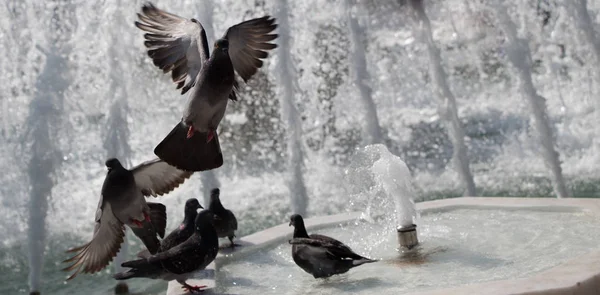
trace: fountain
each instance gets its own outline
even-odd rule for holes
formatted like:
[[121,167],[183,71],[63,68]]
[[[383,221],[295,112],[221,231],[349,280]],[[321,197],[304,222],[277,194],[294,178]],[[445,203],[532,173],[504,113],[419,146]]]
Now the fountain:
[[[410,8],[395,1],[233,1],[181,1],[155,2],[168,11],[212,23],[213,36],[220,36],[228,26],[244,19],[270,14],[280,18],[281,45],[242,91],[239,101],[229,104],[221,129],[225,164],[215,172],[222,187],[222,196],[238,217],[240,242],[249,245],[219,258],[205,276],[220,293],[272,293],[285,287],[281,281],[267,281],[271,286],[262,286],[243,271],[297,279],[318,293],[319,287],[331,293],[351,287],[426,293],[426,288],[495,288],[518,294],[509,284],[522,272],[518,287],[568,288],[595,275],[584,266],[598,261],[593,243],[597,203],[581,197],[600,197],[600,141],[597,57],[598,37],[593,30],[600,5],[592,1],[550,1],[548,19],[540,19],[536,6],[527,1],[502,0],[508,18],[501,20],[493,1],[426,1],[417,22],[430,25],[416,29]],[[180,115],[184,99],[173,88],[168,76],[156,71],[148,59],[140,32],[133,25],[140,1],[6,0],[0,7],[0,49],[5,57],[0,63],[0,193],[0,230],[6,237],[0,245],[1,294],[39,292],[44,295],[88,293],[92,295],[114,293],[113,264],[95,275],[83,275],[67,283],[57,263],[66,258],[63,251],[89,239],[104,174],[107,148],[101,143],[114,135],[113,147],[128,147],[129,162],[138,163],[153,158],[153,148]],[[310,232],[324,232],[347,242],[359,253],[383,259],[382,263],[360,267],[324,286],[305,277],[289,259],[287,219],[294,209],[305,213]],[[155,200],[167,204],[168,230],[174,229],[186,198],[201,198],[198,188],[216,179],[196,175],[172,193]],[[515,45],[527,42],[531,63],[522,68],[512,66],[514,46],[506,46],[511,27],[516,31]],[[418,218],[402,219],[391,192],[394,188],[413,198]],[[128,289],[143,294],[165,294],[165,282],[132,279]],[[386,151],[366,155],[363,163],[353,155],[356,149],[368,143],[384,143]],[[412,175],[386,189],[383,182],[389,169],[408,176],[403,161]],[[494,198],[458,198],[474,183],[477,194]],[[380,282],[369,275],[384,270],[404,277],[382,277]],[[130,257],[142,247],[138,239],[128,239]],[[399,162],[374,164],[390,151]],[[435,90],[450,91],[455,103]],[[543,108],[535,95],[546,98]],[[564,240],[564,246],[553,238],[553,234]],[[410,193],[406,180],[415,184]],[[557,195],[575,197],[554,200]]]
[[377,146],[368,146],[364,150],[375,150],[379,152],[379,159],[373,164],[372,169],[377,185],[383,188],[386,196],[393,199],[395,204],[395,210],[399,247],[410,250],[418,244],[417,227],[414,223],[414,218],[416,218],[416,212],[414,204],[414,191],[412,185],[410,171],[404,162],[397,157],[393,156],[382,144]]
[[[556,294],[557,289],[575,290],[584,295],[600,283],[600,271],[586,269],[600,261],[600,248],[595,244],[600,235],[600,200],[566,199],[480,198],[468,197],[422,202],[415,205],[411,174],[403,161],[389,152],[385,146],[378,144],[358,150],[355,158],[359,164],[351,165],[348,172],[348,185],[362,192],[361,199],[375,199],[369,203],[365,200],[353,200],[354,205],[370,204],[369,216],[359,212],[311,218],[305,220],[309,233],[320,233],[342,240],[357,252],[380,261],[325,280],[315,280],[296,266],[291,257],[291,246],[287,243],[292,231],[285,223],[242,238],[238,241],[245,246],[234,250],[223,250],[208,271],[200,271],[194,284],[210,285],[214,294],[296,294],[300,292],[319,294],[372,294],[374,290],[382,294],[473,294],[474,290],[485,290],[487,294],[523,294],[534,289],[542,294]],[[167,295],[183,294],[176,282],[170,282]],[[418,242],[415,223],[419,223],[421,243],[416,248]],[[397,234],[389,233],[397,226]],[[567,271],[574,276],[563,276]],[[364,183],[374,183],[371,188]],[[402,251],[398,254],[398,242]],[[357,178],[363,181],[353,183]]]

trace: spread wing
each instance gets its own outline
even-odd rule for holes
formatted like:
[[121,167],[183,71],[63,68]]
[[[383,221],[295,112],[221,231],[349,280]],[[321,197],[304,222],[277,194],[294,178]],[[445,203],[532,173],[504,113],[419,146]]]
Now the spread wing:
[[93,237],[91,241],[85,245],[68,250],[67,253],[76,253],[74,256],[62,262],[65,263],[72,263],[67,267],[62,271],[76,271],[66,280],[71,280],[81,272],[86,273],[95,273],[105,268],[117,254],[124,240],[125,232],[124,225],[114,216],[110,203],[101,201],[101,203],[96,213],[96,222]]
[[176,168],[157,158],[153,160],[145,162],[131,169],[134,176],[137,187],[141,190],[144,196],[160,196],[169,192],[176,188],[192,175],[194,172],[184,171]]
[[267,16],[250,20],[240,23],[229,28],[222,39],[227,39],[229,43],[229,55],[235,70],[242,78],[246,82],[252,77],[263,64],[261,60],[268,56],[267,51],[276,48],[277,44],[267,43],[277,38],[278,34],[270,34],[277,26],[275,19]]
[[156,8],[152,3],[145,3],[142,8],[142,12],[138,14],[139,22],[136,20],[135,25],[140,29],[147,32],[144,36],[146,41],[144,43],[148,50],[149,57],[152,58],[154,64],[165,73],[171,72],[172,80],[177,85],[177,89],[182,89],[181,94],[185,93],[194,85],[197,76],[203,64],[209,58],[209,52],[208,43],[205,31],[201,24],[197,20],[193,19],[189,20]]

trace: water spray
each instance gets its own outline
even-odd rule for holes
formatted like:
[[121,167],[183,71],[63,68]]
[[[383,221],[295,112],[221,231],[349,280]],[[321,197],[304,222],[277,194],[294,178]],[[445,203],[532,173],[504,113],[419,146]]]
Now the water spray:
[[396,229],[398,237],[399,250],[409,250],[418,245],[417,227],[414,223],[414,218],[416,218],[417,214],[414,202],[414,191],[412,185],[410,171],[404,162],[399,158],[391,154],[384,145],[374,145],[369,148],[377,150],[381,157],[372,165],[372,171],[376,185],[379,185],[388,197],[393,199],[395,207],[395,220],[398,225]]

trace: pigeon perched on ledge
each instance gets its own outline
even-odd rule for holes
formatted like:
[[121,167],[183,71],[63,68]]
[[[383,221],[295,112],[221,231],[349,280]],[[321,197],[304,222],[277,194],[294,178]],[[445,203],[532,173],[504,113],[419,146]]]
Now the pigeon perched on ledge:
[[189,292],[201,291],[206,286],[192,286],[186,283],[186,280],[192,276],[195,271],[204,269],[216,258],[218,251],[218,239],[217,234],[212,223],[214,217],[212,212],[208,210],[203,210],[196,216],[194,232],[187,240],[163,252],[144,258],[136,260],[124,262],[121,266],[132,268],[127,271],[115,274],[114,278],[118,280],[124,280],[134,278],[144,278],[170,280],[176,280]]
[[306,272],[313,275],[316,278],[325,278],[333,275],[345,273],[352,268],[367,263],[371,263],[377,261],[359,255],[352,251],[348,246],[337,240],[327,236],[316,234],[308,235],[301,215],[295,214],[291,216],[289,225],[295,227],[293,237],[289,242],[292,246],[292,255],[294,262]]
[[215,42],[213,51],[210,55],[206,33],[200,22],[195,19],[186,19],[159,9],[150,3],[145,3],[138,15],[139,20],[134,23],[140,29],[146,32],[144,43],[154,64],[165,73],[171,72],[172,79],[183,94],[188,92],[188,101],[181,120],[154,150],[156,155],[170,164],[186,171],[201,171],[214,169],[223,165],[223,158],[216,130],[225,113],[228,99],[237,100],[236,93],[238,86],[235,76],[235,71],[246,82],[262,67],[263,61],[268,55],[267,51],[274,49],[278,45],[268,42],[277,38],[277,34],[270,34],[277,27],[275,20],[269,16],[249,20],[229,27],[223,37]]
[[223,206],[220,200],[220,191],[217,187],[211,191],[209,209],[215,214],[214,225],[216,230],[219,238],[227,237],[229,239],[231,248],[237,246],[233,241],[238,225],[237,220],[234,214]]
[[[186,201],[184,209],[184,218],[181,224],[165,237],[160,243],[158,248],[158,252],[162,252],[167,250],[183,242],[189,238],[194,232],[195,225],[194,225],[196,217],[198,213],[197,210],[200,209],[204,209],[200,204],[198,200],[194,198],[191,198]],[[155,253],[148,250],[141,250],[137,255],[137,257],[142,258],[146,258]]]
[[194,173],[180,170],[159,159],[145,162],[129,170],[123,167],[118,159],[113,158],[106,161],[108,171],[101,191],[101,195],[95,217],[95,226],[92,240],[85,245],[68,250],[67,253],[77,253],[72,257],[62,262],[71,264],[64,271],[76,270],[67,280],[71,280],[79,273],[94,273],[104,269],[117,254],[124,240],[125,232],[125,225],[129,226],[142,240],[151,252],[155,252],[158,248],[158,240],[155,235],[163,237],[166,224],[166,214],[164,205],[156,203],[147,203],[144,196],[154,196],[166,194],[180,185]]
[[194,232],[195,228],[195,220],[198,214],[197,209],[204,209],[200,204],[198,200],[193,198],[187,200],[185,205],[184,212],[184,217],[183,222],[166,237],[161,243],[160,252],[165,251],[183,242],[189,238]]

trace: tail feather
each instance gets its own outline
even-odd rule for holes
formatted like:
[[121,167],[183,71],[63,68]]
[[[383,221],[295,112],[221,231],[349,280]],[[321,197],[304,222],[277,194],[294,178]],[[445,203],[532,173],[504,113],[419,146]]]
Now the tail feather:
[[362,258],[364,259],[354,260],[353,261],[353,266],[359,266],[363,264],[376,262],[379,260],[375,260],[367,258]]
[[155,230],[161,238],[164,238],[167,221],[166,206],[160,203],[155,203],[147,202],[150,209],[150,216],[151,222]]
[[135,227],[131,227],[133,232],[143,243],[151,254],[157,253],[160,246],[160,242],[157,236],[157,233],[152,223],[144,221],[142,228]]
[[122,264],[123,267],[132,267],[132,269],[113,275],[116,280],[124,280],[137,277],[152,278],[154,279],[159,277],[163,273],[163,269],[161,267],[154,265],[148,263],[146,259],[138,259],[140,260],[129,261]]
[[142,268],[146,267],[150,265],[146,259],[144,258],[140,259],[139,259],[127,261],[122,263],[121,265],[122,267],[135,268]]
[[114,274],[113,277],[114,279],[119,280],[126,280],[131,278],[136,277],[136,272],[131,270],[130,270],[123,272]]
[[150,253],[153,254],[157,253],[160,247],[160,242],[156,236],[157,235],[141,235],[143,236],[138,236],[140,239],[144,244]]
[[207,133],[200,132],[196,131],[191,138],[187,138],[187,134],[188,128],[180,121],[172,130],[154,149],[154,153],[160,158],[169,164],[183,170],[190,171],[204,171],[214,169],[223,165],[223,158],[217,134],[216,133],[211,141],[207,143]]

